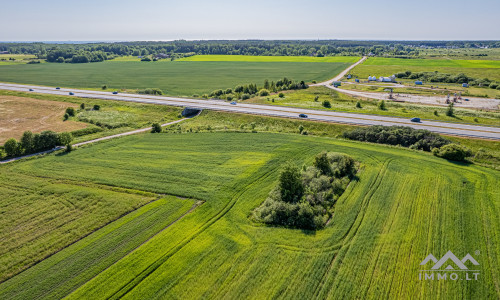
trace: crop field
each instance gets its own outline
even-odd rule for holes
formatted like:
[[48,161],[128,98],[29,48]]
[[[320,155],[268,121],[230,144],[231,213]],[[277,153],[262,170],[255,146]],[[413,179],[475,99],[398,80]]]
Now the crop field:
[[133,89],[160,88],[166,95],[183,96],[208,93],[216,89],[234,88],[235,85],[254,83],[262,85],[265,79],[274,80],[285,77],[296,80],[303,80],[307,82],[325,80],[333,77],[348,66],[350,62],[288,62],[224,61],[210,62],[200,61],[144,62],[123,61],[117,62],[108,61],[99,63],[75,64],[64,64],[52,63],[36,64],[0,65],[0,81],[18,83],[81,88],[100,89],[103,85],[107,85],[109,89]]
[[238,55],[196,55],[192,56],[179,59],[181,61],[228,61],[251,62],[325,62],[344,63],[348,63],[353,64],[361,58],[359,57],[340,56],[338,57],[324,57],[302,56],[260,56]]
[[0,94],[0,145],[4,143],[8,138],[20,138],[25,130],[30,130],[33,132],[40,132],[46,130],[51,130],[59,132],[66,131],[70,131],[85,128],[87,124],[70,120],[63,122],[63,116],[67,107],[71,107],[78,108],[77,104],[44,100],[31,98],[6,95]]
[[488,78],[492,80],[500,81],[500,60],[462,60],[440,59],[409,59],[387,58],[368,58],[364,63],[354,68],[351,73],[362,78],[366,78],[369,76],[389,76],[396,73],[409,70],[413,72],[432,72],[436,71],[449,74],[458,74],[463,73],[474,78]]
[[[145,193],[174,195],[145,206],[107,225],[16,276],[0,284],[0,299],[50,298],[90,299],[121,298],[306,298],[399,298],[462,297],[480,299],[500,297],[500,215],[498,181],[499,171],[471,165],[454,163],[423,153],[398,148],[318,137],[267,133],[221,133],[148,134],[126,137],[80,149],[65,155],[52,155],[0,167],[0,171],[17,183],[16,178],[27,177],[49,182],[70,181]],[[288,161],[298,165],[311,164],[314,155],[324,150],[349,154],[362,164],[357,179],[353,181],[335,206],[335,214],[325,229],[314,232],[265,226],[252,220],[250,212],[264,200],[275,185],[280,167]],[[478,281],[419,281],[420,262],[430,253],[440,257],[450,250],[462,259],[468,252],[478,260],[480,273]],[[13,223],[23,211],[9,209]],[[22,225],[1,230],[6,236],[16,229],[22,231]],[[23,198],[18,198],[16,206],[29,206]],[[40,218],[54,211],[46,208]],[[84,222],[81,218],[75,217],[73,222]],[[4,211],[5,196],[0,199]],[[13,273],[8,267],[4,274]]]

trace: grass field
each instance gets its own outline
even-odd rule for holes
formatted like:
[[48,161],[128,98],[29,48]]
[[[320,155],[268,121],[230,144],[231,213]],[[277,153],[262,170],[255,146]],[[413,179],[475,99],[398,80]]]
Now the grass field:
[[[9,65],[26,64],[29,60],[33,60],[37,57],[35,55],[25,54],[0,54],[0,66]],[[11,58],[15,60],[10,60]]]
[[432,72],[437,71],[442,73],[453,74],[463,73],[474,78],[488,78],[492,80],[500,81],[500,60],[462,60],[440,59],[409,59],[387,58],[368,58],[364,63],[354,68],[350,73],[364,79],[370,76],[389,76],[396,73],[409,70],[413,72]]
[[361,58],[359,57],[349,57],[345,56],[341,57],[323,57],[301,56],[260,56],[238,55],[195,55],[193,56],[187,57],[179,59],[179,61],[209,61],[218,62],[227,61],[250,62],[325,62],[344,63],[348,63],[353,64]]
[[[28,176],[56,181],[61,179],[173,195],[206,202],[164,230],[159,230],[166,222],[145,234],[149,239],[127,255],[114,255],[107,260],[92,260],[92,251],[87,261],[78,251],[100,239],[109,242],[104,248],[110,249],[114,239],[104,237],[107,233],[119,229],[133,214],[109,225],[10,280],[0,284],[0,299],[48,298],[127,298],[321,298],[398,298],[461,297],[482,299],[499,297],[500,224],[497,179],[500,172],[476,166],[452,163],[424,153],[390,147],[309,136],[265,133],[170,133],[131,136],[81,149],[62,156],[50,155],[46,157],[0,167],[2,174],[8,173],[9,177]],[[358,179],[353,182],[336,205],[333,219],[324,230],[313,232],[264,226],[253,222],[249,217],[252,210],[262,202],[276,182],[280,166],[289,160],[298,165],[312,163],[313,156],[324,150],[347,153],[362,163]],[[478,281],[418,281],[419,263],[430,253],[439,258],[450,249],[461,258],[470,252],[479,262],[480,276]],[[126,238],[134,234],[124,228],[116,234]],[[178,213],[193,205],[191,201]]]
[[107,85],[109,89],[133,89],[160,88],[166,95],[185,96],[208,93],[216,89],[234,88],[235,85],[254,83],[262,85],[265,79],[274,80],[286,77],[296,80],[303,80],[307,82],[325,80],[334,76],[351,64],[347,62],[242,62],[226,61],[210,62],[188,61],[143,62],[123,61],[119,62],[108,61],[99,63],[77,64],[59,64],[55,63],[11,65],[0,65],[0,81],[7,82],[67,87],[100,89],[102,85]]
[[60,102],[0,94],[0,145],[10,138],[14,138],[19,139],[24,131],[29,130],[36,133],[46,130],[52,130],[57,132],[70,131],[85,128],[87,124],[76,122],[71,120],[63,121],[63,116],[67,107],[73,107],[77,109],[78,105],[71,103]]

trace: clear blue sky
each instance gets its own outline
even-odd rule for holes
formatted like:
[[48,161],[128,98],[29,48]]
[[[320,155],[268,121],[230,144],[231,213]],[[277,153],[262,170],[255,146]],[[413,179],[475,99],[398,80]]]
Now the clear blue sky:
[[412,1],[402,0],[344,1],[250,0],[244,1],[232,0],[178,0],[174,1],[148,0],[138,1],[96,0],[79,1],[57,0],[19,0],[15,1],[2,1],[0,8],[0,41],[57,41],[138,40],[211,39],[378,39],[401,40],[443,40],[500,39],[500,0],[428,0]]

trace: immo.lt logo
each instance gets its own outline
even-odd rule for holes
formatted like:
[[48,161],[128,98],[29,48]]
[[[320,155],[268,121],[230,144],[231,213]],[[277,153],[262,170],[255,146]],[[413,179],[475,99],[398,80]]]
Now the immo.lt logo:
[[[477,266],[471,270],[466,266],[466,262],[469,265],[478,266],[479,264],[469,253],[461,260],[450,251],[448,251],[442,258],[438,260],[430,253],[419,265],[424,266],[429,265],[423,269],[419,271],[419,280],[477,280],[480,273]],[[434,264],[429,268],[431,261]],[[478,250],[475,254],[479,254]]]

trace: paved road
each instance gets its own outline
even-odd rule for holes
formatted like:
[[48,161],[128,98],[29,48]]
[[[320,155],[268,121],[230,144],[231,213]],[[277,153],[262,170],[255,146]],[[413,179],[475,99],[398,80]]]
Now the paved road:
[[[129,135],[140,133],[144,132],[151,131],[152,127],[143,128],[131,131],[113,135],[82,142],[74,144],[71,146],[76,147],[101,141]],[[4,164],[23,159],[39,155],[45,154],[64,149],[66,147],[59,146],[52,149],[32,154],[22,156],[0,161],[0,164]],[[160,125],[163,127],[181,122],[188,118],[184,118],[178,120],[167,123]]]
[[361,125],[402,125],[412,127],[416,129],[425,129],[443,134],[464,136],[500,140],[500,127],[493,127],[453,123],[430,121],[424,121],[421,123],[413,123],[409,119],[403,118],[374,115],[305,109],[270,105],[263,105],[239,103],[236,105],[232,105],[227,102],[219,100],[205,100],[158,96],[147,95],[127,94],[122,93],[114,95],[110,92],[82,90],[76,89],[64,89],[56,90],[55,88],[29,85],[8,84],[0,83],[0,89],[28,92],[27,91],[31,88],[37,93],[60,95],[68,95],[69,92],[73,92],[75,97],[94,98],[155,104],[187,107],[225,111],[230,112],[292,118],[298,119],[301,113],[308,115],[308,120]]

